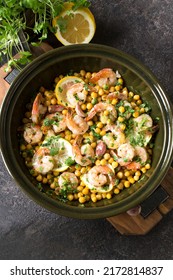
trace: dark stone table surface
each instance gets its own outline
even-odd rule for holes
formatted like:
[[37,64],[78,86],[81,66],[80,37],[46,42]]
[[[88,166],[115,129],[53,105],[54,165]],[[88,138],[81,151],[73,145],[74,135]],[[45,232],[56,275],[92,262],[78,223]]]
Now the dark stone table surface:
[[[173,211],[166,215],[158,225],[145,236],[123,236],[117,232],[109,222],[104,219],[90,220],[78,220],[71,218],[64,217],[51,213],[37,205],[20,190],[17,185],[8,173],[0,156],[0,259],[57,259],[61,260],[70,259],[74,260],[111,259],[133,260],[138,259],[148,260],[153,259],[173,259]],[[173,8],[173,0],[91,0],[91,9],[95,16],[97,28],[94,38],[91,42],[105,44],[120,49],[136,57],[147,66],[148,66],[161,82],[173,102]]]

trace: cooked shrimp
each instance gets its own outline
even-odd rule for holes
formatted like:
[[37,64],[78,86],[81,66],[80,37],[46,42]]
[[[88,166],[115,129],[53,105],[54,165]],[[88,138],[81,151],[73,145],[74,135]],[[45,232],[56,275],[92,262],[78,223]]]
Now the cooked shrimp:
[[69,108],[67,115],[66,116],[66,124],[69,130],[71,130],[73,134],[74,134],[78,135],[83,134],[88,130],[89,126],[85,119],[77,115],[73,116],[72,112]]
[[105,68],[103,69],[98,72],[92,77],[91,76],[90,82],[93,83],[99,83],[97,84],[101,87],[105,85],[110,85],[108,86],[115,85],[117,81],[117,75],[112,69],[108,68]]
[[146,147],[150,141],[156,128],[153,125],[153,121],[151,117],[147,114],[145,113],[136,118],[133,118],[133,126],[130,131],[130,132],[127,136],[127,137],[132,144],[133,141],[133,144],[144,147]]
[[109,100],[118,99],[123,100],[127,100],[128,99],[128,95],[127,91],[114,91],[116,92],[112,92],[107,95],[107,99]]
[[123,143],[125,144],[120,145],[118,149],[117,148],[117,152],[118,160],[117,158],[118,163],[122,166],[126,166],[127,165],[131,162],[132,162],[133,159],[135,155],[135,150],[133,146],[128,143]]
[[41,115],[44,115],[46,113],[47,109],[46,107],[41,104],[41,103],[43,99],[42,95],[40,94],[42,93],[38,93],[33,103],[33,105],[31,115],[32,122],[38,124],[40,120]]
[[64,172],[59,176],[58,181],[60,189],[66,189],[70,191],[70,189],[76,189],[76,188],[78,185],[78,180],[75,174],[70,172]]
[[125,158],[129,161],[131,161],[133,158],[135,154],[135,150],[133,146],[128,143],[123,143],[125,144],[120,145],[117,150],[117,153],[119,157],[124,158]]
[[54,166],[54,160],[53,156],[50,156],[50,151],[49,149],[44,147],[40,147],[36,152],[33,157],[32,162],[33,168],[38,172],[42,174],[45,174],[53,170]]
[[148,154],[145,148],[138,146],[136,146],[135,149],[135,155],[139,157],[141,162],[144,163],[146,162],[148,158]]
[[[139,145],[143,147],[146,147],[150,141],[153,135],[148,129],[140,131],[136,131],[134,127],[134,131],[130,132],[132,133],[127,136],[129,139],[131,138],[130,142],[131,141],[132,141],[136,143],[136,145]],[[130,138],[129,137],[130,135]]]
[[133,171],[140,169],[141,168],[141,164],[138,162],[133,161],[133,162],[127,164],[126,167],[126,168],[130,170],[135,170]]
[[58,133],[65,130],[66,128],[66,122],[65,117],[64,115],[57,112],[56,113],[47,115],[45,119],[43,120],[43,124],[41,128],[44,134],[48,132],[47,131],[51,128],[49,127],[52,127],[54,132],[57,133]]
[[86,116],[86,121],[88,121],[93,118],[96,114],[100,112],[104,112],[106,109],[109,113],[109,119],[110,117],[113,122],[116,119],[117,115],[117,113],[115,107],[113,105],[101,102],[100,102],[95,105],[94,106],[89,112],[87,118]]
[[43,134],[39,125],[34,124],[30,123],[29,123],[24,126],[24,131],[23,136],[26,142],[32,144],[36,144],[40,142],[42,138]]
[[86,112],[85,114],[81,108],[81,105],[79,101],[76,105],[75,110],[78,116],[82,117],[86,117]]
[[77,104],[79,101],[83,103],[84,102],[86,101],[86,93],[84,89],[84,83],[78,83],[74,84],[68,89],[66,93],[68,102],[69,102],[69,106],[72,106],[70,107],[75,108]]
[[124,144],[126,140],[125,138],[125,134],[115,125],[108,125],[103,129],[106,131],[112,131],[110,132],[105,134],[102,139],[103,139],[103,140],[109,149],[117,149],[120,145]]
[[138,146],[136,146],[135,149],[135,156],[139,157],[139,159],[138,159],[139,161],[133,161],[125,167],[127,167],[127,169],[129,169],[136,170],[141,168],[142,165],[147,161],[148,157],[148,155],[146,149],[142,147]]
[[48,137],[55,136],[55,133],[53,129],[48,129],[46,133],[47,138]]
[[[102,165],[104,166],[95,166],[90,169],[88,173],[88,177],[87,177],[89,182],[93,187],[94,188],[104,187],[104,185],[110,185],[108,186],[113,187],[114,185],[114,173],[112,169],[108,166],[106,165]],[[110,189],[109,190],[110,192]]]
[[94,150],[89,144],[85,144],[81,146],[82,138],[82,136],[77,136],[74,143],[72,147],[74,156],[75,157],[75,161],[82,166],[86,166],[92,163],[92,159],[93,159],[95,155]]
[[140,131],[142,131],[147,130],[147,129],[152,127],[153,126],[153,122],[152,118],[147,114],[145,113],[143,114],[142,114],[138,117],[134,119],[134,129],[139,132]]
[[52,104],[48,106],[48,110],[50,114],[51,113],[62,112],[65,108],[66,107],[62,105]]
[[144,147],[146,147],[150,141],[153,135],[151,132],[147,131],[146,131],[144,132],[143,133],[143,137]]

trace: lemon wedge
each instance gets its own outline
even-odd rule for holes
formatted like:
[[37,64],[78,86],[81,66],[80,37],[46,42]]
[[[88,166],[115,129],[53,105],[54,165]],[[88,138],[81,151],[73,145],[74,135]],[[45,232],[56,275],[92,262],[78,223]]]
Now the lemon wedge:
[[69,76],[62,78],[57,84],[55,88],[55,94],[57,98],[59,104],[66,106],[72,107],[71,104],[68,99],[66,94],[68,89],[74,84],[79,83],[83,83],[83,80],[75,76]]
[[42,145],[50,150],[50,155],[53,156],[54,162],[54,167],[53,171],[57,171],[60,172],[64,171],[69,168],[70,165],[74,162],[74,158],[72,150],[72,145],[66,140],[57,136],[50,136],[52,137],[48,137],[43,141]]
[[[54,18],[52,22],[53,27],[57,30],[56,31],[55,35],[60,42],[64,45],[79,44],[85,43],[89,43],[93,37],[95,33],[96,27],[95,19],[93,15],[89,9],[84,7],[80,8],[78,8],[75,12],[72,8],[74,4],[72,3],[64,3],[64,8],[60,15]],[[62,29],[61,24],[59,23],[65,24],[65,28]]]

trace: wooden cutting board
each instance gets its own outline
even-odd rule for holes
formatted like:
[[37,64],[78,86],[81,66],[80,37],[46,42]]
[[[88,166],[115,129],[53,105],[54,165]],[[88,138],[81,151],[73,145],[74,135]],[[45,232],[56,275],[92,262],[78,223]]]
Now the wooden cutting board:
[[[141,205],[141,209],[142,209],[140,214],[136,216],[129,216],[126,212],[119,215],[107,218],[107,221],[111,223],[116,230],[121,234],[128,235],[145,235],[163,219],[164,215],[171,211],[173,207],[173,168],[171,167],[167,173],[161,184],[152,195],[149,196]],[[9,88],[10,87],[9,80],[13,79],[14,73],[6,73],[3,69],[7,66],[5,65],[0,68],[0,104],[1,104],[5,95],[6,95]],[[33,48],[32,50],[33,56],[37,56],[52,49],[51,45],[44,43],[38,48]]]
[[144,235],[148,233],[152,229],[163,219],[165,215],[173,209],[173,169],[171,166],[161,184],[152,195],[145,200],[141,205],[141,214],[134,216],[130,216],[126,213],[121,214],[113,217],[107,218],[107,221],[111,223],[117,231],[118,231],[122,234],[127,235]]

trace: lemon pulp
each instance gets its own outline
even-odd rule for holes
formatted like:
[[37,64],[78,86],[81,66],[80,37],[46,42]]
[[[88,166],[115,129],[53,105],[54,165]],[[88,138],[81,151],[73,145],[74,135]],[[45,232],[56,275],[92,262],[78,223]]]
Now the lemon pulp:
[[66,106],[71,107],[71,105],[68,100],[67,97],[66,93],[69,87],[70,88],[73,84],[78,83],[83,83],[83,80],[74,76],[68,76],[63,78],[62,78],[57,84],[55,88],[55,93],[59,104]]
[[53,157],[55,162],[53,171],[57,171],[60,172],[64,171],[69,168],[69,163],[75,160],[74,159],[74,158],[72,150],[72,145],[66,140],[57,136],[50,136],[52,137],[48,137],[43,141],[42,146],[43,146],[49,149],[50,153]]
[[[71,10],[74,4],[72,3],[65,3],[64,5],[64,9],[60,14],[59,16],[53,19],[52,24],[56,29],[56,31],[55,35],[60,42],[64,45],[76,44],[89,43],[92,39],[95,33],[96,27],[95,19],[93,15],[89,9],[84,7],[80,8],[75,11]],[[61,30],[57,23],[60,18],[64,22],[66,26],[65,30]]]

